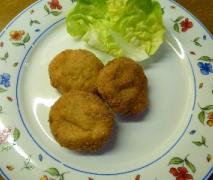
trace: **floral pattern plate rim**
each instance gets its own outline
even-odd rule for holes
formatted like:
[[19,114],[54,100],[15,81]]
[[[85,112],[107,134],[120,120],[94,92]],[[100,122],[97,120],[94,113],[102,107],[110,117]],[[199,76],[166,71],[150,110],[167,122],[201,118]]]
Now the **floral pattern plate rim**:
[[[24,121],[22,117],[22,110],[19,106],[20,100],[20,85],[19,80],[22,75],[23,67],[28,65],[26,64],[30,54],[35,50],[36,46],[41,40],[43,36],[47,36],[51,28],[56,28],[57,24],[63,23],[67,12],[74,2],[69,0],[40,0],[31,5],[11,21],[0,34],[0,103],[0,175],[6,179],[15,178],[24,178],[32,176],[36,179],[46,180],[51,179],[109,179],[136,179],[134,180],[146,179],[208,179],[213,172],[213,162],[212,158],[213,150],[213,145],[211,141],[213,121],[213,70],[212,66],[213,60],[213,55],[209,47],[212,47],[212,35],[203,27],[199,21],[188,12],[173,1],[163,0],[160,1],[167,21],[166,26],[169,32],[182,43],[190,65],[194,74],[195,88],[194,93],[196,97],[193,103],[193,112],[185,129],[180,137],[164,155],[160,156],[155,161],[137,168],[127,169],[121,173],[100,173],[92,171],[83,171],[79,168],[74,168],[54,158],[35,140],[34,135]],[[24,22],[22,25],[18,22]]]

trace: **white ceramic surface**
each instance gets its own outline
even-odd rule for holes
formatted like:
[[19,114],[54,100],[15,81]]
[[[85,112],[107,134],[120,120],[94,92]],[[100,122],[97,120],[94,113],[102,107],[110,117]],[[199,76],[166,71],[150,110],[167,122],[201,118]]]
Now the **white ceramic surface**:
[[[65,16],[73,5],[71,1],[66,0],[60,1],[62,8],[55,13],[49,13],[44,9],[44,5],[51,11],[46,0],[42,0],[35,3],[25,10],[10,23],[0,34],[0,55],[1,59],[0,64],[0,149],[0,174],[7,179],[41,179],[110,179],[175,179],[176,177],[169,172],[172,168],[185,167],[195,179],[207,179],[212,172],[212,162],[211,157],[213,153],[212,130],[209,121],[213,115],[213,95],[212,44],[212,38],[199,22],[184,10],[173,2],[165,0],[160,1],[164,11],[164,20],[167,31],[164,43],[154,56],[139,64],[143,65],[149,82],[149,97],[150,103],[148,111],[142,115],[131,119],[116,115],[116,126],[112,140],[102,151],[94,154],[80,154],[60,147],[51,134],[48,122],[48,115],[50,107],[60,95],[50,84],[48,73],[48,64],[55,55],[65,49],[71,49],[85,48],[90,50],[106,63],[113,57],[89,47],[83,42],[73,39],[66,33]],[[194,24],[186,32],[182,31],[181,22],[187,19]],[[10,33],[14,31],[24,31],[21,40],[14,39]],[[184,16],[176,22],[179,28],[179,32],[173,27],[178,16]],[[33,19],[34,23],[30,24]]]

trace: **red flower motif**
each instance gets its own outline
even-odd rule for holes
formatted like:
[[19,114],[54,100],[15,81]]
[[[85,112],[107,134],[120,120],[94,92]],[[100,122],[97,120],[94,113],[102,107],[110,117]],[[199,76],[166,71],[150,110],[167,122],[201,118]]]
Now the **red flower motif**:
[[211,113],[208,113],[208,118],[209,120],[213,120],[213,112],[209,112]]
[[62,8],[61,3],[60,5],[59,0],[52,0],[49,2],[47,3],[49,4],[51,9],[56,9],[61,10]]
[[181,28],[182,32],[185,32],[189,29],[193,27],[193,23],[190,21],[189,20],[187,17],[185,20],[181,21],[180,26],[181,24],[182,30]]
[[173,167],[169,169],[171,170],[169,171],[172,175],[176,177],[176,180],[193,180],[193,176],[187,172],[189,171],[184,167],[180,167],[176,168]]
[[135,180],[140,180],[140,177],[142,176],[138,175],[135,177]]
[[24,31],[11,31],[9,35],[10,35],[10,40],[18,41],[22,39],[22,38],[25,33]]
[[211,113],[208,113],[208,121],[207,122],[208,126],[212,127],[213,125],[213,112],[209,112]]

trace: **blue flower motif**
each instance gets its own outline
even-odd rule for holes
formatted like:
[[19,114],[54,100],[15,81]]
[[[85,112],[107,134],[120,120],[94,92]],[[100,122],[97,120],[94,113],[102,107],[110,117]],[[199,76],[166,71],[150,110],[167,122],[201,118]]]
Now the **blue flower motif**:
[[0,85],[4,85],[5,88],[6,86],[6,88],[10,86],[10,74],[6,73],[2,73],[4,74],[0,75]]
[[35,32],[39,32],[41,30],[39,29],[35,29]]
[[200,69],[201,73],[204,75],[208,75],[209,73],[213,73],[213,69],[211,64],[209,63],[198,62],[197,64]]
[[38,157],[39,161],[43,161],[43,158],[42,154],[39,154]]

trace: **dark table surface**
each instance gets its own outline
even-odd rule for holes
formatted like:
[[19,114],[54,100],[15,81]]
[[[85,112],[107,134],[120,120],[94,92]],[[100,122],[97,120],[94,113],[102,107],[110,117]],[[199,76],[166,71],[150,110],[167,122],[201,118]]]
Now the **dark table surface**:
[[[175,0],[187,9],[194,15],[208,28],[211,33],[213,33],[213,0]],[[1,0],[0,3],[0,30],[2,30],[10,20],[25,8],[37,0]]]

